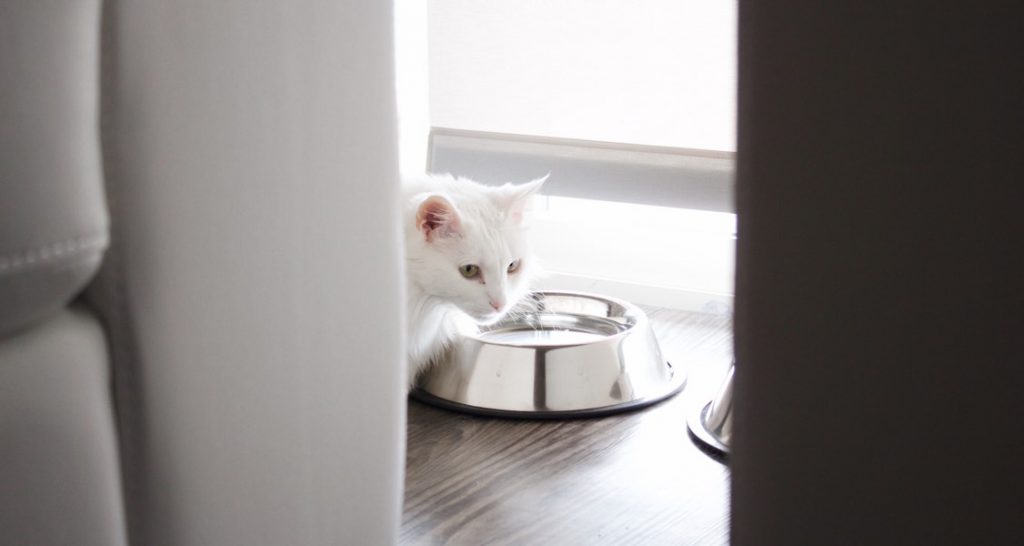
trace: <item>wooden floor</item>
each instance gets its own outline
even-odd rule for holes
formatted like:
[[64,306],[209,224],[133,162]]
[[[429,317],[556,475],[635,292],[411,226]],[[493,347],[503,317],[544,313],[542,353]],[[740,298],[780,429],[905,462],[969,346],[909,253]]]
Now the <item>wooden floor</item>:
[[707,402],[718,387],[732,356],[731,322],[728,316],[647,309],[667,360],[686,369],[690,381],[680,395],[647,409],[611,417],[562,421],[528,421],[476,417],[449,412],[409,401],[406,488],[401,543],[413,545],[472,545],[495,544],[538,545],[705,545],[728,544],[728,468],[696,447],[686,431],[685,414]]

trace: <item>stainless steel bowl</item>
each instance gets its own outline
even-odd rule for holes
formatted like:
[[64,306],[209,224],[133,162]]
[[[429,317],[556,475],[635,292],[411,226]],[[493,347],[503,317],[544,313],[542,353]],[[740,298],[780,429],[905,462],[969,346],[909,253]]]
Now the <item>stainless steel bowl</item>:
[[687,421],[688,428],[696,439],[714,454],[723,457],[727,457],[731,449],[733,393],[733,378],[735,370],[735,361],[729,369],[723,382],[714,398],[706,404],[692,412]]
[[548,291],[535,293],[508,318],[491,326],[460,332],[444,356],[418,378],[412,397],[427,403],[469,413],[513,417],[548,418],[594,416],[641,408],[680,392],[685,382],[685,374],[665,361],[645,313],[634,305],[608,297],[581,293]]

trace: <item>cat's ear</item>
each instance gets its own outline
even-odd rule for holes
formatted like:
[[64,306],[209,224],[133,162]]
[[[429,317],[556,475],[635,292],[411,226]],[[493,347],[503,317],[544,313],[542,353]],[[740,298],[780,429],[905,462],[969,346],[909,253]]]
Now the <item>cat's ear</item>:
[[506,217],[512,222],[519,225],[523,220],[523,216],[531,197],[539,191],[544,183],[549,178],[550,172],[542,177],[526,183],[518,185],[506,184],[503,188],[506,207]]
[[453,237],[461,234],[462,227],[459,212],[451,202],[443,196],[434,194],[426,197],[420,204],[417,210],[416,225],[429,243],[439,238]]

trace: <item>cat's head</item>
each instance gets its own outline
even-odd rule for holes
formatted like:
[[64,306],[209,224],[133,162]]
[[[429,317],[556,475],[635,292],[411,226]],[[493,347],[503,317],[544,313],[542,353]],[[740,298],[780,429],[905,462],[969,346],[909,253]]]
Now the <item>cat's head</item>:
[[526,184],[495,187],[482,185],[465,179],[449,179],[435,190],[416,195],[411,210],[413,224],[410,228],[409,276],[426,294],[453,304],[479,322],[486,323],[498,320],[528,292],[530,276],[536,271],[536,264],[528,243],[524,212],[531,198],[539,189],[546,177]]

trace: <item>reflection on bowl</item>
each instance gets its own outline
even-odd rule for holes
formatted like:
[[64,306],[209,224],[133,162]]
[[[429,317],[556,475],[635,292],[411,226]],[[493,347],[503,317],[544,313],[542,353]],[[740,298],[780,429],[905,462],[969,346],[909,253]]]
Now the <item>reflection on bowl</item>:
[[646,315],[636,306],[619,300],[591,294],[549,291],[535,293],[506,319],[488,327],[460,332],[446,353],[418,378],[413,396],[423,402],[470,413],[515,417],[574,417],[600,415],[644,407],[677,393],[685,384],[685,374],[665,361]]

